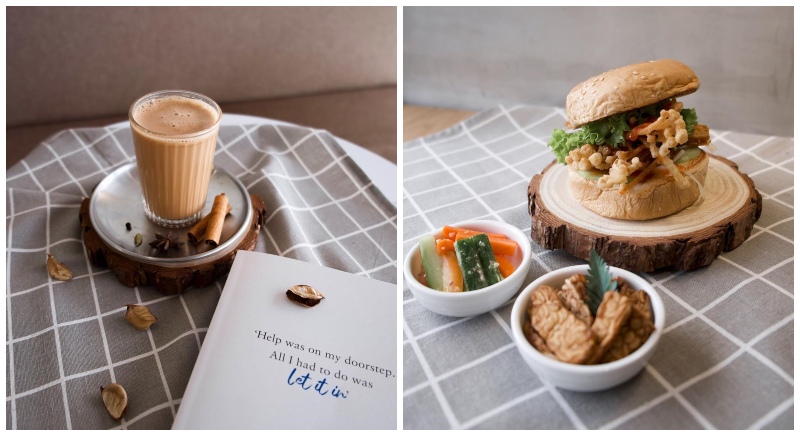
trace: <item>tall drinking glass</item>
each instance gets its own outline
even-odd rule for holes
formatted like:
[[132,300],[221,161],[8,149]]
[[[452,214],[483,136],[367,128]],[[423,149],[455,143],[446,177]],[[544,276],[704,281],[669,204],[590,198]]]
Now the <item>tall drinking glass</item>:
[[198,221],[206,200],[212,168],[217,136],[222,113],[218,105],[211,99],[203,95],[188,91],[169,90],[155,92],[144,96],[134,102],[129,111],[129,116],[144,204],[145,213],[151,221],[166,227],[182,227],[191,225]]

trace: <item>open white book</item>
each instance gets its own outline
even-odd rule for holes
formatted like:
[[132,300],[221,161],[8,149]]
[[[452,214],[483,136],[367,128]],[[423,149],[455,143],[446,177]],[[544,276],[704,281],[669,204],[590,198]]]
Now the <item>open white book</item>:
[[[397,301],[395,285],[283,257],[239,250],[230,272],[173,425],[174,429],[397,429]],[[309,308],[289,300],[285,292],[293,286],[301,284],[313,286],[326,297],[318,304]]]

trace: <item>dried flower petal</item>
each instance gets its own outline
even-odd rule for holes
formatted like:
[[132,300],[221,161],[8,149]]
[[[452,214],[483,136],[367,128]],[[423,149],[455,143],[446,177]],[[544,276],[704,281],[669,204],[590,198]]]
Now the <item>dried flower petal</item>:
[[67,267],[63,264],[59,262],[49,253],[47,253],[47,266],[49,274],[52,278],[57,280],[66,281],[72,279],[73,275],[72,271]]
[[157,318],[152,314],[146,306],[142,306],[130,304],[125,306],[128,308],[125,316],[128,322],[139,330],[145,330],[153,324],[157,322]]
[[128,402],[127,394],[125,390],[120,384],[112,383],[105,387],[101,386],[100,391],[103,402],[108,412],[112,418],[119,420],[125,412],[127,408]]
[[312,307],[318,304],[321,300],[325,298],[321,293],[311,286],[305,285],[294,285],[286,293],[287,297],[291,300],[306,306],[308,307]]

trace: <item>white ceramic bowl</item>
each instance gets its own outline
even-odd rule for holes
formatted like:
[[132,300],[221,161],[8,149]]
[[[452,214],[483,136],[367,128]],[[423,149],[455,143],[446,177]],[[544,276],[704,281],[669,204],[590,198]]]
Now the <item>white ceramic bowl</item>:
[[544,275],[525,288],[517,298],[513,307],[510,320],[515,343],[524,360],[539,377],[558,387],[573,391],[589,392],[607,389],[620,384],[632,378],[643,369],[654,352],[664,327],[665,311],[663,302],[652,286],[644,279],[631,272],[622,269],[611,267],[612,277],[620,276],[634,289],[641,289],[648,293],[654,318],[655,330],[641,347],[629,355],[617,361],[594,365],[581,365],[561,362],[542,354],[531,345],[523,334],[522,327],[533,291],[542,285],[549,285],[560,289],[565,279],[577,273],[587,274],[589,265],[579,265],[556,270]]
[[[411,249],[404,262],[404,275],[406,282],[412,293],[422,306],[432,311],[446,316],[461,317],[472,316],[490,311],[500,306],[509,300],[520,288],[530,267],[531,255],[531,243],[528,237],[522,231],[511,225],[497,221],[474,220],[453,224],[453,226],[472,230],[502,234],[515,241],[519,247],[521,255],[520,264],[512,274],[498,283],[479,290],[458,293],[444,292],[429,288],[419,282],[416,278],[422,267],[418,243]],[[442,236],[440,232],[433,235],[438,238]]]

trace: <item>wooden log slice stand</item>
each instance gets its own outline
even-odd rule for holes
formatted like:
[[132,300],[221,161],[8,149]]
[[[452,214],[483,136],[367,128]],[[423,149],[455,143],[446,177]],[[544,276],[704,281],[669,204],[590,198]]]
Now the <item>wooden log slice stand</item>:
[[528,190],[528,210],[531,217],[531,239],[547,249],[563,249],[574,256],[588,260],[591,249],[597,251],[610,265],[633,271],[648,272],[669,267],[679,270],[691,270],[709,265],[721,252],[733,250],[747,239],[762,210],[762,198],[749,177],[739,172],[736,164],[724,158],[712,155],[704,188],[705,194],[703,200],[674,215],[645,221],[630,221],[605,218],[585,208],[572,196],[568,186],[568,168],[554,162],[532,178]]
[[187,267],[172,267],[145,263],[126,257],[108,247],[95,230],[90,219],[90,199],[83,199],[79,213],[80,221],[83,231],[83,239],[87,254],[94,265],[101,267],[109,267],[121,283],[129,287],[142,286],[154,286],[159,292],[169,295],[180,294],[190,287],[203,287],[224,276],[229,272],[236,254],[240,250],[247,250],[251,251],[255,248],[259,231],[266,221],[266,207],[262,199],[251,193],[250,198],[253,209],[248,231],[240,243],[222,256],[210,261],[203,262]]

